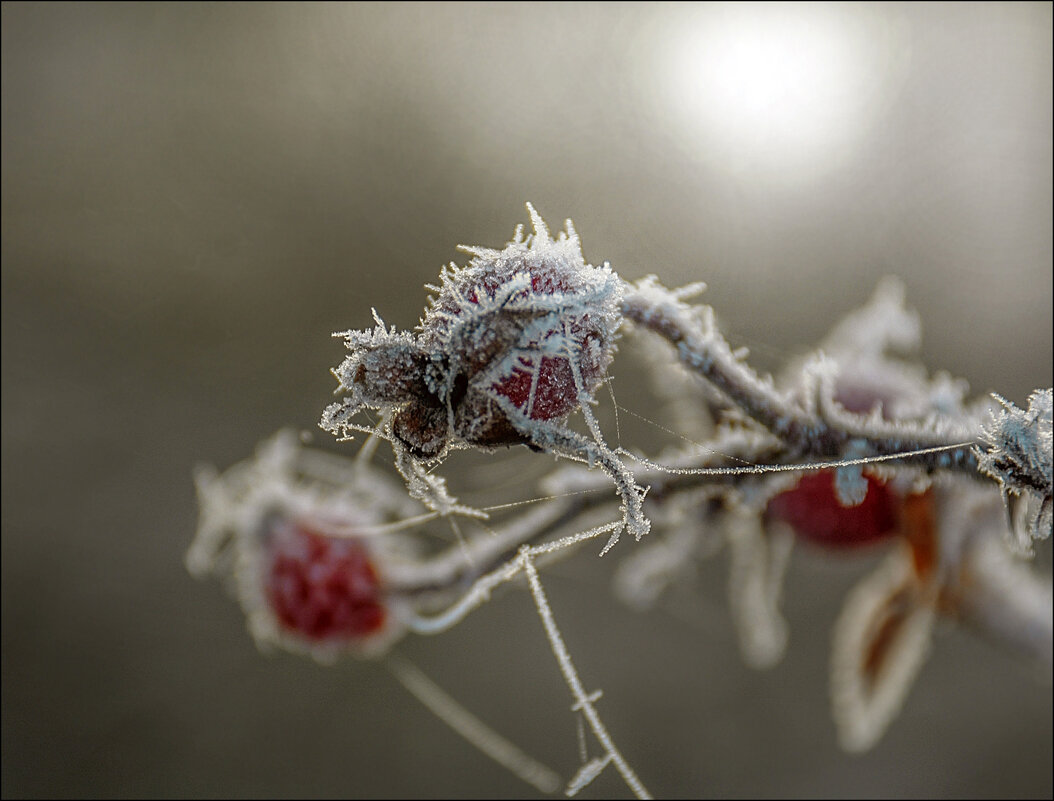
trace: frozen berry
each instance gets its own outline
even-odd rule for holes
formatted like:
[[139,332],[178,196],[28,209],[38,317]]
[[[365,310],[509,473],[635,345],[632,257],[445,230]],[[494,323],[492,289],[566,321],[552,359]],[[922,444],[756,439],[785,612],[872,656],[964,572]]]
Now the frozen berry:
[[444,270],[437,293],[426,309],[417,334],[387,330],[380,321],[373,331],[350,331],[342,334],[351,353],[334,372],[348,397],[326,409],[321,427],[340,433],[351,428],[350,418],[366,407],[391,412],[390,435],[417,459],[439,458],[452,441],[483,448],[517,444],[537,445],[534,425],[562,419],[579,407],[582,397],[590,397],[604,379],[621,322],[622,282],[606,264],[598,267],[585,263],[573,226],[553,239],[537,212],[529,206],[534,233],[526,238],[520,228],[505,249],[463,248],[473,256],[467,266]]
[[847,548],[864,545],[884,539],[898,532],[900,497],[882,481],[866,474],[867,491],[862,503],[849,507],[843,505],[837,494],[834,471],[825,470],[804,475],[795,487],[776,496],[768,503],[765,516],[788,523],[798,537],[826,547]]
[[278,623],[289,632],[314,642],[354,641],[378,633],[385,626],[386,614],[380,582],[366,546],[356,539],[326,537],[300,522],[281,520],[273,524],[267,546],[269,557],[266,561],[265,587],[267,600]]
[[603,379],[612,356],[620,315],[620,282],[608,266],[595,267],[584,262],[577,236],[571,226],[554,240],[538,214],[530,208],[535,233],[525,239],[520,231],[503,251],[480,248],[466,249],[474,256],[467,267],[444,273],[442,287],[423,318],[419,346],[435,355],[437,383],[450,389],[441,395],[453,410],[454,434],[471,445],[489,446],[529,442],[529,422],[561,419],[578,407],[580,394],[590,396]]

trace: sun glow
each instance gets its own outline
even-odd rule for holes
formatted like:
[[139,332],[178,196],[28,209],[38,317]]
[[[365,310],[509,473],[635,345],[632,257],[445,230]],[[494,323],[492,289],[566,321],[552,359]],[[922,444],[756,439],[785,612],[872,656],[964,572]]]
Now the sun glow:
[[851,16],[841,7],[735,4],[697,20],[674,36],[667,76],[668,97],[687,144],[709,160],[717,160],[734,169],[771,168],[777,164],[793,173],[817,163],[849,145],[875,107],[875,79],[884,80],[883,65],[873,63],[877,43],[884,53],[884,30],[877,37],[866,19]]

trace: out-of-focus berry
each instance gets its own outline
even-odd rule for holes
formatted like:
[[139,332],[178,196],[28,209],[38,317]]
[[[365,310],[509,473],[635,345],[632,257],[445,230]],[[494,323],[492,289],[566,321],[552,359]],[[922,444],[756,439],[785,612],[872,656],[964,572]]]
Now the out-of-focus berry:
[[267,600],[276,618],[284,629],[308,640],[333,642],[352,641],[374,635],[384,627],[387,613],[384,605],[380,580],[365,544],[356,539],[327,537],[313,530],[305,523],[282,519],[271,522],[264,547],[267,556],[264,580]]
[[825,470],[804,475],[795,487],[776,495],[767,505],[766,516],[770,519],[777,519],[789,524],[799,538],[822,546],[834,548],[850,548],[880,541],[898,533],[901,498],[881,480],[869,475],[864,476],[867,483],[867,492],[863,502],[851,507],[844,506],[837,495],[834,471]]

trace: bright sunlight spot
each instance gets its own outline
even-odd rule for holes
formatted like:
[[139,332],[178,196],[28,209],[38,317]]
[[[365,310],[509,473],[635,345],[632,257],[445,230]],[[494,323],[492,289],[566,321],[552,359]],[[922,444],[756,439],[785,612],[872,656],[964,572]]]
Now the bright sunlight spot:
[[668,94],[687,144],[701,156],[735,170],[778,169],[793,174],[815,171],[849,145],[877,101],[868,73],[874,74],[876,52],[884,54],[886,31],[872,31],[867,20],[839,6],[756,4],[731,4],[699,16],[674,37],[667,77]]

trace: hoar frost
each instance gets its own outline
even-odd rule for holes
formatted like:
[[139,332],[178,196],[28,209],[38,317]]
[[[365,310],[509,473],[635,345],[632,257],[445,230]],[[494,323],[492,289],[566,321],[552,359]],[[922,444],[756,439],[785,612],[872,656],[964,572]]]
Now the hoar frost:
[[[606,445],[591,410],[595,390],[604,381],[622,322],[624,284],[607,263],[598,267],[586,263],[571,220],[554,239],[536,210],[527,203],[534,232],[525,236],[521,225],[503,250],[461,245],[472,257],[467,267],[445,267],[415,334],[386,328],[375,312],[375,329],[339,333],[351,352],[334,372],[345,398],[327,407],[319,425],[338,436],[365,429],[351,419],[364,408],[380,411],[385,420],[376,432],[392,443],[398,467],[412,496],[444,515],[456,512],[482,517],[483,513],[458,505],[431,469],[453,448],[491,449],[519,444],[601,467],[611,477],[622,502],[624,525],[638,540],[651,528],[641,509],[645,490],[638,486],[620,457]],[[582,436],[563,425],[566,418],[580,409],[593,437]],[[616,531],[607,547],[618,540]]]
[[1024,410],[996,395],[1003,408],[993,414],[991,422],[983,431],[987,450],[979,453],[979,469],[999,482],[1005,499],[1011,502],[1023,498],[1032,506],[1024,530],[1014,527],[1019,533],[1019,547],[1028,552],[1031,539],[1044,539],[1050,536],[1052,525],[1052,469],[1054,436],[1052,430],[1052,389],[1036,390],[1030,395],[1028,409]]
[[621,283],[608,265],[597,267],[584,263],[578,238],[569,220],[566,231],[553,239],[538,213],[529,205],[534,233],[525,237],[521,225],[504,250],[461,246],[474,257],[465,268],[453,264],[444,269],[416,334],[387,330],[379,320],[374,330],[341,332],[351,353],[334,372],[347,397],[325,409],[321,427],[334,432],[346,432],[349,419],[364,407],[391,413],[389,433],[393,441],[418,459],[437,459],[452,443],[484,448],[533,443],[540,424],[561,420],[587,400],[605,377],[620,323]]

